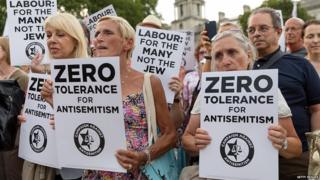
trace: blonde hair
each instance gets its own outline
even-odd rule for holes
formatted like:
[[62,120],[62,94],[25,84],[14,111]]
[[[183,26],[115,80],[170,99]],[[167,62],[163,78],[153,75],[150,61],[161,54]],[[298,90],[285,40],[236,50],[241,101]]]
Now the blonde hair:
[[[122,38],[128,39],[132,39],[134,45],[135,37],[135,31],[132,26],[128,23],[128,21],[121,17],[117,16],[103,16],[98,20],[97,24],[102,21],[109,20],[110,20],[118,24],[119,26],[119,30]],[[134,47],[132,47],[127,53],[127,58],[130,58]]]
[[[227,37],[231,37],[238,41],[243,50],[245,50],[250,57],[251,57],[248,69],[251,69],[253,62],[256,58],[257,56],[257,52],[255,48],[251,43],[249,40],[242,32],[238,31],[231,30],[227,30],[227,31],[222,32],[213,37],[211,41],[211,46],[212,46],[219,40]],[[212,56],[211,69],[211,70],[215,70],[215,66],[214,63],[215,63],[214,59],[214,55],[210,55]]]
[[[74,55],[75,58],[79,58],[88,57],[87,48],[87,43],[86,41],[84,32],[80,23],[76,18],[76,17],[68,13],[58,13],[58,14],[50,16],[45,20],[44,28],[45,26],[45,28],[49,26],[56,29],[66,32],[69,35],[76,40],[77,44],[76,45],[76,49]],[[51,57],[51,55],[49,52],[49,56]]]
[[0,37],[0,44],[1,48],[5,51],[6,57],[6,59],[5,60],[8,65],[11,65],[10,58],[10,52],[9,39],[6,37]]

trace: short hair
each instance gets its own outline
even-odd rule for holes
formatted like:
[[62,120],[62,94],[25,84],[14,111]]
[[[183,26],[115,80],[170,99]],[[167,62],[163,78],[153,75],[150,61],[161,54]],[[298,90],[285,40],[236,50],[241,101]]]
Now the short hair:
[[273,27],[275,28],[282,29],[281,22],[280,14],[274,9],[265,7],[264,8],[260,8],[253,10],[249,17],[249,18],[253,15],[262,13],[265,14],[269,14],[271,18]]
[[[80,23],[75,16],[72,15],[68,13],[57,13],[57,14],[50,16],[45,20],[45,24],[44,26],[45,28],[49,26],[56,29],[66,32],[69,35],[77,41],[76,47],[75,54],[74,53],[75,58],[79,58],[88,57],[87,48],[87,43],[86,41],[84,32],[82,27]],[[49,56],[51,57],[51,55],[49,52]]]
[[304,24],[302,29],[303,29],[302,33],[302,37],[303,39],[305,34],[305,30],[308,26],[313,25],[320,25],[320,20],[310,20],[308,21]]
[[6,37],[0,37],[0,45],[1,47],[4,51],[6,55],[6,57],[5,62],[9,65],[11,65],[10,58],[10,52],[9,39]]
[[[121,37],[127,39],[132,39],[134,45],[135,39],[135,30],[133,28],[126,19],[123,18],[118,16],[103,16],[98,20],[97,24],[101,22],[101,21],[110,20],[118,24],[119,25],[119,29]],[[131,57],[132,52],[134,47],[132,47],[127,53],[127,58]]]
[[220,23],[218,31],[220,33],[222,28],[226,27],[230,27],[230,28],[226,30],[232,30],[230,29],[234,30],[238,30],[241,31],[241,27],[237,24],[227,21],[228,22],[224,22]]
[[[217,43],[217,41],[227,37],[231,37],[235,39],[246,52],[251,53],[252,58],[250,64],[249,62],[249,66],[251,66],[254,59],[255,61],[257,54],[257,52],[255,48],[246,36],[241,32],[236,32],[232,30],[228,30],[217,34],[216,36],[212,38],[211,43],[212,47],[216,41]],[[214,56],[212,56],[213,60],[211,65],[211,69],[213,69]]]

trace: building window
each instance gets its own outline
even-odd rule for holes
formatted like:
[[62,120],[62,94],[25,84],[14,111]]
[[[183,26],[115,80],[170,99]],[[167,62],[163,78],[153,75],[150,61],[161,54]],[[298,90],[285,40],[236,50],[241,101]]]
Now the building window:
[[200,4],[197,4],[197,15],[200,16],[201,16],[201,8]]
[[183,5],[181,3],[180,8],[180,15],[182,18],[183,14]]
[[181,22],[179,25],[179,29],[183,29],[183,24]]

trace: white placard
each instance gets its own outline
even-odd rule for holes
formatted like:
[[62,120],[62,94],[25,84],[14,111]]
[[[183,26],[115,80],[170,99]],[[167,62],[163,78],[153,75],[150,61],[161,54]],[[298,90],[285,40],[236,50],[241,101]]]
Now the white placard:
[[253,71],[212,72],[208,73],[203,73],[201,85],[201,127],[207,131],[212,138],[212,142],[205,149],[200,151],[200,167],[199,172],[201,177],[220,179],[242,179],[263,180],[278,179],[278,152],[267,137],[268,135],[268,127],[272,124],[278,124],[278,100],[277,93],[278,81],[278,70],[257,70]]
[[21,124],[19,147],[19,157],[34,163],[56,168],[60,166],[58,166],[58,159],[56,149],[55,132],[49,124],[49,118],[53,115],[53,110],[51,106],[41,97],[40,92],[45,80],[48,79],[48,75],[44,74],[36,74],[29,72],[29,77],[28,88],[25,101],[23,113],[26,118],[26,122]]
[[137,70],[143,73],[149,72],[155,74],[160,78],[165,91],[166,99],[168,103],[172,103],[174,96],[174,92],[169,89],[169,82],[172,76],[178,76],[183,52],[186,39],[186,34],[181,32],[171,31],[137,26],[135,48],[133,52],[132,59],[132,67]]
[[194,53],[195,53],[194,36],[194,31],[190,30],[183,30],[180,32],[182,32],[186,33],[186,37],[185,46],[183,53],[182,59],[181,66],[184,66],[185,70],[194,70],[194,68],[196,64],[196,59]]
[[89,16],[84,19],[84,23],[85,23],[90,33],[90,39],[93,39],[94,37],[95,32],[96,24],[99,19],[104,16],[117,16],[116,12],[113,7],[113,5],[110,5],[106,7]]
[[117,172],[127,172],[117,161],[115,155],[117,150],[127,148],[126,144],[122,98],[120,82],[119,57],[109,57],[107,58],[89,58],[75,59],[53,60],[51,68],[54,92],[53,98],[56,123],[56,135],[59,160],[61,167],[102,170]]
[[7,0],[7,15],[9,39],[11,48],[10,47],[11,61],[11,65],[29,65],[34,56],[38,53],[44,54],[44,57],[42,63],[48,63],[48,51],[46,43],[46,37],[44,29],[44,22],[47,17],[51,15],[56,14],[57,10],[57,4],[56,0],[39,0],[35,1],[25,0]]

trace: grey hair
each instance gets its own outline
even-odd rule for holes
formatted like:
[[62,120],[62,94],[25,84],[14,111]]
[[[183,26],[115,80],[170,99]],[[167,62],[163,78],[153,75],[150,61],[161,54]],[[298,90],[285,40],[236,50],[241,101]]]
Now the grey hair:
[[[229,30],[217,34],[217,35],[212,38],[211,42],[211,46],[213,46],[217,41],[227,37],[231,37],[238,41],[240,45],[247,53],[251,53],[251,56],[252,58],[250,62],[249,67],[251,69],[253,62],[256,58],[257,57],[257,53],[256,49],[245,35],[241,32],[239,31]],[[215,55],[211,54],[212,58],[211,66],[211,70],[214,70],[214,56]]]
[[280,14],[274,9],[272,8],[263,7],[265,8],[260,8],[253,10],[249,17],[249,18],[253,15],[259,14],[261,13],[268,14],[271,16],[273,27],[274,25],[274,28],[282,29],[281,22]]

